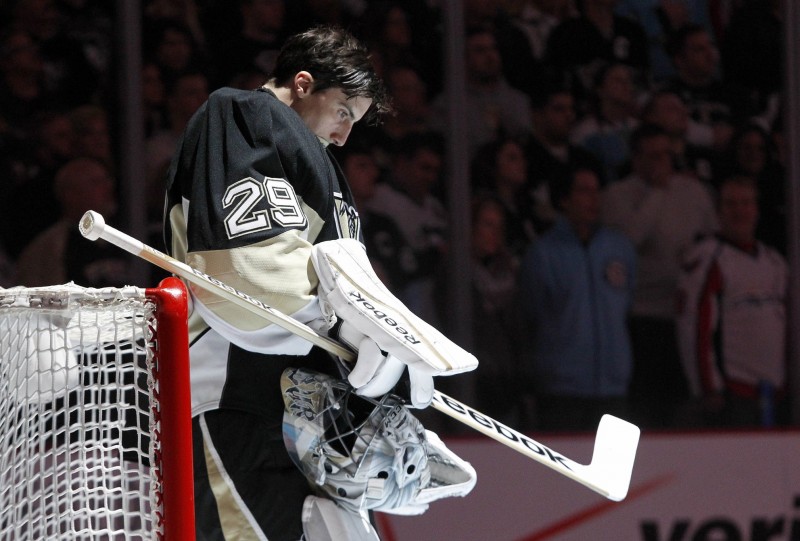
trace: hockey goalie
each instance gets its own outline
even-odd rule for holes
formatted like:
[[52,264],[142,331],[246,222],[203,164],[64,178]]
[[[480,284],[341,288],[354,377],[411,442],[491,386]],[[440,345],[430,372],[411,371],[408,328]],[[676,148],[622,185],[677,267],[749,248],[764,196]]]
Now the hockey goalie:
[[[375,119],[391,108],[387,92],[373,66],[366,48],[345,29],[325,26],[312,28],[288,38],[275,61],[275,69],[263,86],[253,90],[222,88],[214,91],[190,119],[176,149],[167,176],[165,239],[170,255],[208,277],[357,350],[357,360],[344,375],[329,353],[275,324],[266,322],[234,303],[199,287],[192,287],[193,312],[189,323],[197,538],[203,540],[262,539],[296,541],[303,533],[302,517],[307,496],[331,495],[322,488],[329,477],[308,478],[293,462],[283,443],[284,398],[280,383],[284,370],[296,368],[345,380],[354,390],[351,396],[382,400],[406,374],[410,382],[409,405],[427,407],[434,394],[433,377],[460,373],[477,367],[476,359],[417,318],[391,296],[366,266],[359,216],[344,175],[326,147],[344,145],[355,122]],[[386,499],[419,509],[431,488],[424,479],[416,484],[400,481],[405,490],[420,492],[413,498]],[[326,497],[313,508],[326,517],[326,502],[345,510],[344,502]],[[428,455],[437,446],[420,435],[415,448]],[[322,450],[340,447],[321,435]],[[344,408],[355,401],[328,401]],[[367,478],[360,470],[353,483]],[[330,534],[339,540],[359,537]],[[385,439],[371,438],[376,446]]]
[[[433,376],[457,374],[477,367],[477,360],[417,317],[387,290],[370,267],[363,245],[354,239],[338,239],[313,245],[310,258],[319,281],[316,302],[318,317],[308,323],[358,352],[355,364],[348,364],[307,346],[307,355],[287,356],[249,351],[236,345],[242,333],[217,316],[200,295],[195,295],[191,328],[201,324],[191,346],[192,375],[195,440],[196,499],[213,498],[220,516],[198,516],[198,539],[220,539],[215,535],[203,537],[201,532],[226,532],[226,514],[235,508],[249,532],[266,530],[250,510],[282,498],[283,509],[292,499],[301,503],[296,516],[301,516],[304,541],[340,540],[375,541],[379,538],[369,519],[370,510],[402,514],[422,514],[435,499],[467,495],[476,483],[474,468],[447,449],[435,433],[425,430],[409,409],[428,407],[434,393]],[[273,438],[274,399],[281,399],[282,450]],[[227,357],[218,355],[224,334],[231,338]],[[279,369],[280,390],[273,394],[270,383]],[[292,530],[290,513],[284,513],[286,533]],[[246,449],[241,444],[241,431],[249,431]],[[244,407],[260,412],[254,416],[241,413]],[[304,480],[301,485],[293,478],[298,471]],[[268,327],[267,332],[280,336],[282,332]],[[224,533],[225,539],[240,539],[235,535]],[[298,539],[271,535],[267,539]],[[206,481],[213,490],[201,490]],[[209,371],[198,370],[204,363]]]

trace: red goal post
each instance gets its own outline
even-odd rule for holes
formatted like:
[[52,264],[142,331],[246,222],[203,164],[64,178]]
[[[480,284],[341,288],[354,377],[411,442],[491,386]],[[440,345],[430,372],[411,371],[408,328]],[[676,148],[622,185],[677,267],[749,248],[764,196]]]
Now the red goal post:
[[0,541],[30,541],[42,539],[185,540],[195,539],[187,320],[187,291],[180,280],[168,277],[155,288],[134,287],[91,289],[69,284],[36,288],[0,288]]

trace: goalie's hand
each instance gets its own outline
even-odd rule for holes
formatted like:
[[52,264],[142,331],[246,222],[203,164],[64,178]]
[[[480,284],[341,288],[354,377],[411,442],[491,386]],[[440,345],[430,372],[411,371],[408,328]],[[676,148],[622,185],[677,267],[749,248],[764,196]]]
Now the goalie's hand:
[[322,312],[328,317],[332,327],[340,325],[335,337],[359,352],[356,363],[348,379],[362,396],[380,396],[391,390],[403,374],[404,367],[408,368],[411,403],[416,407],[425,407],[430,403],[433,393],[432,376],[447,376],[472,370],[477,367],[478,360],[414,314],[386,288],[372,269],[363,246],[355,239],[341,239],[314,244],[311,253],[311,261],[319,279],[318,294]]
[[407,366],[410,385],[409,396],[411,404],[414,408],[426,408],[433,398],[434,386],[432,374],[426,372],[424,368],[406,364],[396,357],[382,350],[375,341],[346,322],[341,321],[331,330],[331,336],[357,352],[357,360],[347,378],[349,382],[355,389],[358,396],[379,397],[391,391],[402,377]]

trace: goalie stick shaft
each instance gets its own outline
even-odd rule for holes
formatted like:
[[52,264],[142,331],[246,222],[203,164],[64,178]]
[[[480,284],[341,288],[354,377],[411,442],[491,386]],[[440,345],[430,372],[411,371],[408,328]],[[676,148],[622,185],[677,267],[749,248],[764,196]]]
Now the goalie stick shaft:
[[79,223],[79,229],[82,235],[91,241],[101,238],[122,249],[182,278],[190,283],[214,293],[285,329],[346,360],[354,360],[353,352],[337,342],[321,335],[303,323],[278,311],[255,298],[147,245],[140,241],[106,224],[102,216],[95,211],[87,211]]
[[[592,459],[590,465],[582,465],[517,431],[434,389],[432,407],[497,441],[614,501],[621,501],[627,494],[640,433],[639,428],[628,422],[610,415],[604,415],[598,428]],[[82,235],[91,241],[101,238],[136,256],[140,257],[196,286],[209,291],[301,337],[346,361],[355,361],[356,357],[352,351],[301,322],[276,310],[263,302],[147,245],[108,225],[99,213],[87,211],[78,224]]]

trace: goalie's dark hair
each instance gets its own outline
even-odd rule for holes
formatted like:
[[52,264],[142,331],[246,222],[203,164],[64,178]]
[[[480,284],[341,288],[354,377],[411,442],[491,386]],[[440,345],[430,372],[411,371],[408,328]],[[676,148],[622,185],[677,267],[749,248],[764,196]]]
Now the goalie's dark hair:
[[370,124],[377,123],[381,115],[391,111],[390,98],[383,82],[376,72],[367,49],[356,37],[342,28],[330,25],[321,25],[290,37],[281,48],[271,78],[278,85],[285,85],[300,71],[308,71],[314,78],[313,92],[339,87],[349,97],[364,97],[372,99],[372,104],[366,115],[365,121]]

